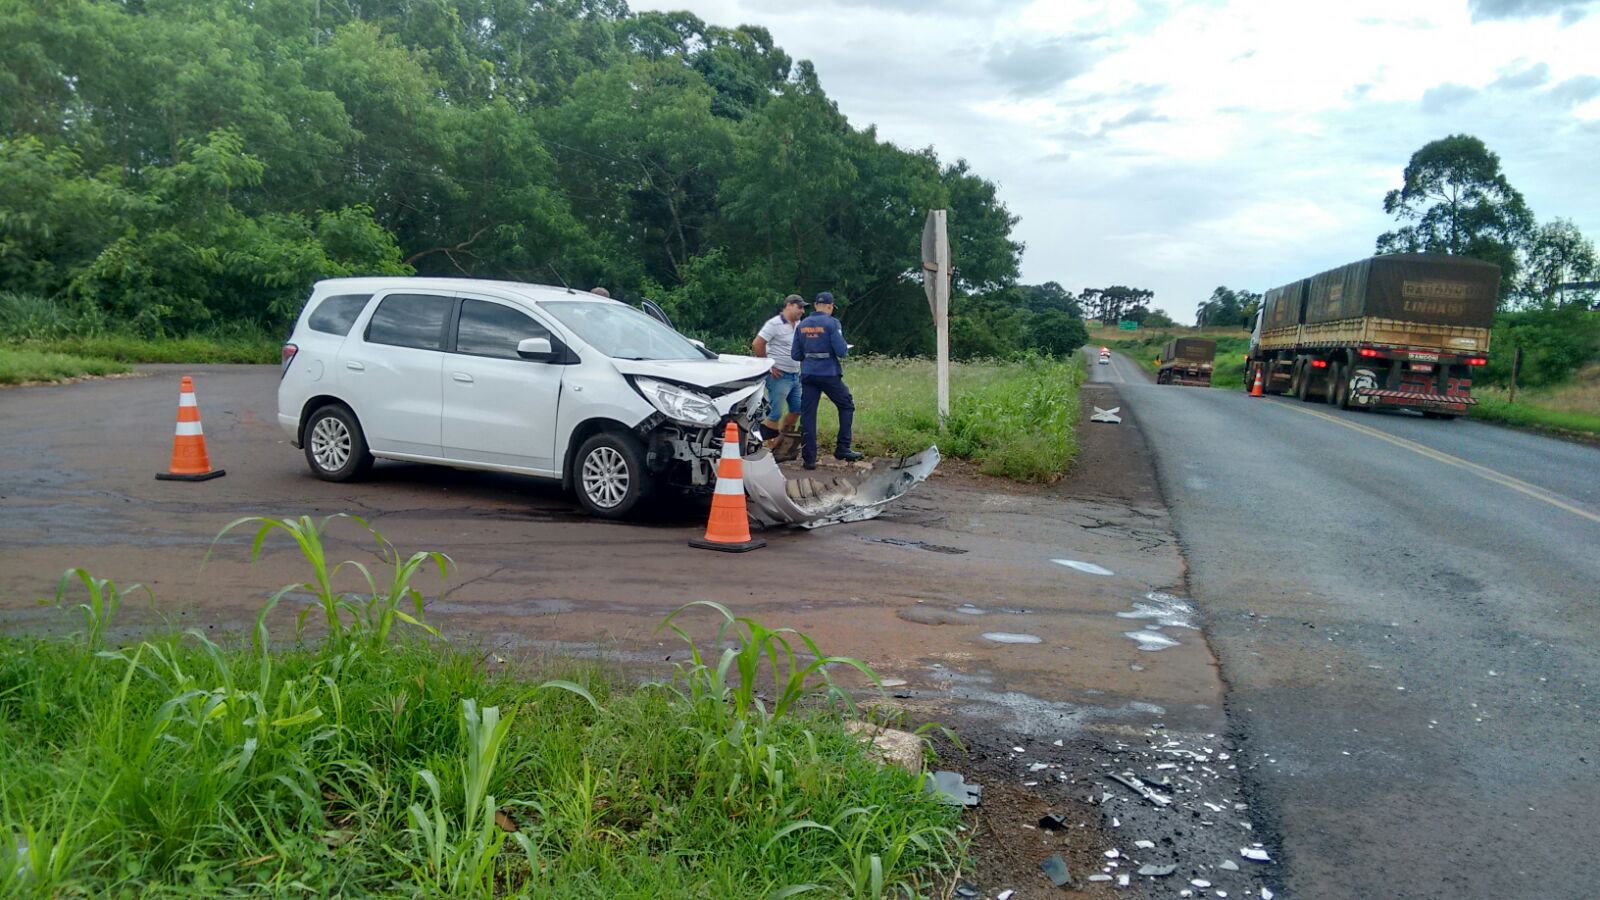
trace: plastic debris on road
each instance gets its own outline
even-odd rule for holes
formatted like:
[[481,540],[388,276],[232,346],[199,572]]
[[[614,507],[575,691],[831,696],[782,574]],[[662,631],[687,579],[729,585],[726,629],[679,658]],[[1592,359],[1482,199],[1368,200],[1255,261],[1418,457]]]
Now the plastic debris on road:
[[1138,870],[1138,874],[1142,876],[1155,877],[1166,877],[1171,875],[1176,871],[1177,866],[1173,864],[1160,865],[1152,864],[1145,864]]
[[1272,857],[1263,849],[1256,847],[1246,847],[1239,850],[1241,856],[1247,859],[1260,862],[1270,862]]
[[942,801],[950,805],[965,806],[977,806],[980,801],[982,788],[979,784],[965,782],[963,776],[959,773],[947,771],[939,771],[926,774],[925,792],[938,793]]
[[1072,884],[1072,879],[1066,863],[1060,854],[1055,854],[1040,863],[1040,868],[1056,887],[1063,887]]
[[1089,574],[1108,576],[1115,575],[1112,571],[1095,564],[1078,560],[1064,559],[1051,559],[1054,563]]
[[1111,424],[1120,424],[1121,419],[1118,414],[1121,408],[1120,406],[1109,409],[1103,409],[1096,406],[1091,417],[1091,422]]

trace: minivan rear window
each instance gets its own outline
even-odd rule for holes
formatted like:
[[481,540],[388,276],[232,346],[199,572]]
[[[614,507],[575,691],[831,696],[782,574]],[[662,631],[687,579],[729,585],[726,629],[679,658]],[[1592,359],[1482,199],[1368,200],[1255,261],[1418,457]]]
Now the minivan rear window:
[[371,294],[327,296],[313,311],[307,320],[307,326],[313,330],[339,336],[346,336],[370,298]]
[[442,350],[445,326],[454,302],[453,298],[434,295],[412,294],[392,294],[382,299],[373,314],[367,328],[366,338],[367,342],[430,350]]

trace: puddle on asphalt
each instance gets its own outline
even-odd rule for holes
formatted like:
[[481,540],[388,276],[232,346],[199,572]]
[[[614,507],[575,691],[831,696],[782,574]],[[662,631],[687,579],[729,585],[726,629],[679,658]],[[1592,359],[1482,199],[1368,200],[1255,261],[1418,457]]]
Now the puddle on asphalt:
[[1180,627],[1195,630],[1199,629],[1195,622],[1197,614],[1195,608],[1186,601],[1173,595],[1158,591],[1146,594],[1144,600],[1133,602],[1132,610],[1115,613],[1120,618],[1154,620],[1158,626]]
[[998,632],[986,632],[981,635],[984,639],[998,643],[1029,644],[1042,643],[1042,639],[1034,635],[1022,633]]
[[1165,714],[1164,707],[1139,701],[1130,701],[1117,706],[1079,704],[1066,701],[1052,701],[1014,690],[995,690],[992,677],[985,674],[967,674],[956,672],[939,664],[929,666],[935,689],[946,693],[957,702],[956,712],[960,715],[999,723],[1020,735],[1031,737],[1069,738],[1082,732],[1085,727],[1098,720],[1116,720]]
[[1152,628],[1143,630],[1124,632],[1125,636],[1135,641],[1139,650],[1144,651],[1158,651],[1179,645],[1178,641]]
[[1083,572],[1090,574],[1106,576],[1115,575],[1112,571],[1092,563],[1082,561],[1066,559],[1051,559],[1054,563]]
[[888,537],[864,537],[860,538],[866,541],[925,550],[932,552],[947,554],[965,554],[970,551],[959,548],[913,540]]
[[970,603],[965,603],[955,609],[955,612],[965,615],[983,615],[987,611]]

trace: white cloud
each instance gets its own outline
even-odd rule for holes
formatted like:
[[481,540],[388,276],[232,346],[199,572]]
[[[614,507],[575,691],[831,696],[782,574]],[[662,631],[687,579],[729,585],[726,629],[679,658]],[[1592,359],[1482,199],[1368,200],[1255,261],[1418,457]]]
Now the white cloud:
[[1600,15],[1585,15],[1599,4],[1544,0],[1408,0],[1400,14],[1391,0],[1224,0],[1188,4],[1170,0],[865,0],[796,4],[774,0],[641,0],[635,8],[690,8],[711,23],[764,25],[793,57],[813,60],[825,89],[857,126],[877,124],[880,137],[908,147],[934,146],[945,161],[961,157],[1000,186],[1000,196],[1022,219],[1016,235],[1027,244],[1022,277],[1072,287],[1124,283],[1155,289],[1158,305],[1183,318],[1219,284],[1258,290],[1363,256],[1390,223],[1381,212],[1382,193],[1397,185],[1410,154],[1427,141],[1457,132],[1475,133],[1500,155],[1508,177],[1542,218],[1565,216],[1600,238],[1600,191],[1594,190],[1593,155],[1600,129]]

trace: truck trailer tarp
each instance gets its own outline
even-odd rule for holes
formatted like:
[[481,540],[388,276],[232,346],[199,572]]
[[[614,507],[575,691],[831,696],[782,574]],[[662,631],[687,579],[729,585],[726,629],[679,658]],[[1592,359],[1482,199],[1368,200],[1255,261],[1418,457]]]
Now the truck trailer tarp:
[[[1399,254],[1374,257],[1326,271],[1309,279],[1303,321],[1307,325],[1365,317],[1381,318],[1436,325],[1489,328],[1498,305],[1499,267],[1467,257],[1430,254]],[[1290,304],[1280,303],[1288,320],[1281,324],[1293,325]],[[1270,306],[1264,328],[1277,327]]]
[[1197,363],[1211,362],[1215,358],[1216,343],[1212,339],[1186,337],[1169,340],[1163,347],[1161,359],[1162,363],[1181,360]]

